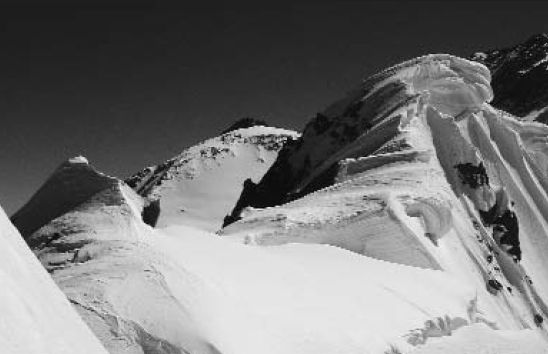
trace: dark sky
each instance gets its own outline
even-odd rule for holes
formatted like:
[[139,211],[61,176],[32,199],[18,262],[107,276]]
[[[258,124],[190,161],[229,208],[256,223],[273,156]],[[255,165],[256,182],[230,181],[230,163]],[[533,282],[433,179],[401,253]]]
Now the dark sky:
[[392,64],[426,53],[445,52],[465,56],[475,51],[508,46],[524,40],[534,33],[548,31],[547,6],[540,3],[487,3],[405,2],[388,1],[336,4],[308,2],[289,6],[246,5],[163,8],[154,5],[124,6],[51,6],[1,7],[0,13],[0,203],[10,215],[27,200],[61,161],[82,153],[99,169],[109,174],[124,177],[148,165],[159,163],[198,141],[216,135],[236,119],[245,116],[263,118],[276,126],[301,129],[310,117],[359,83],[362,78]]

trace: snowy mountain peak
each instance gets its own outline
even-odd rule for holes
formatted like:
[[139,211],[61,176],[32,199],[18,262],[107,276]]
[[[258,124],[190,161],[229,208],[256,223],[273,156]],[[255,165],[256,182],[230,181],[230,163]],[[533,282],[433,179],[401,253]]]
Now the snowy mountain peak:
[[[475,323],[496,323],[492,328],[524,329],[537,328],[544,334],[543,320],[548,316],[548,208],[548,127],[535,123],[518,121],[513,116],[489,106],[494,94],[489,85],[490,73],[484,65],[460,58],[441,54],[417,58],[392,67],[367,79],[346,97],[330,106],[307,125],[300,139],[281,150],[276,161],[258,184],[248,183],[220,235],[231,240],[259,246],[287,245],[296,243],[332,245],[376,260],[427,270],[435,270],[473,286],[476,296],[474,303],[489,313],[469,307],[469,317],[459,317],[460,324],[468,327]],[[417,338],[411,333],[406,334],[407,344],[418,345],[428,340],[429,323]],[[430,353],[451,352],[442,350]]]
[[482,63],[488,67],[493,74],[492,86],[496,97],[492,103],[495,107],[502,109],[520,117],[525,120],[533,120],[548,123],[548,34],[542,33],[531,37],[523,43],[507,48],[475,53],[471,59]]
[[257,186],[248,183],[248,190],[243,193],[231,217],[226,220],[226,224],[234,220],[241,209],[246,206],[263,207],[277,205],[332,184],[338,172],[338,162],[348,158],[355,158],[371,154],[376,151],[405,150],[404,140],[394,142],[390,145],[385,145],[399,133],[401,124],[415,112],[420,112],[428,105],[443,114],[455,116],[479,110],[485,102],[489,102],[493,97],[491,88],[489,84],[490,76],[489,70],[481,64],[446,54],[434,54],[421,57],[396,65],[368,78],[345,98],[331,105],[323,112],[318,114],[306,127],[301,138],[295,142],[287,145],[280,151],[279,157]]
[[206,140],[185,150],[181,153],[161,164],[149,167],[125,180],[136,192],[158,207],[159,213],[158,226],[165,226],[169,224],[187,224],[211,231],[217,230],[221,227],[223,219],[230,211],[236,202],[245,180],[258,181],[274,161],[278,152],[286,143],[298,138],[299,134],[294,131],[259,125],[244,119],[243,123],[233,125],[228,131],[220,136]]
[[55,218],[71,210],[98,192],[117,184],[119,180],[113,177],[108,176],[98,171],[82,156],[69,159],[61,164],[24,206],[11,217],[12,222],[20,231],[23,237],[28,237],[39,228]]

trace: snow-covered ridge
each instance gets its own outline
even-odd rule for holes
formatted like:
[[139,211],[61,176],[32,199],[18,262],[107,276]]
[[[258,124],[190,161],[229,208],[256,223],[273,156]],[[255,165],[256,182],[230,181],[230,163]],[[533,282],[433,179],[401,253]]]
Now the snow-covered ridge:
[[364,86],[373,85],[374,89],[361,99],[365,100],[373,94],[376,89],[384,87],[390,83],[397,82],[404,83],[410,95],[428,93],[428,103],[444,113],[456,115],[466,110],[478,109],[484,102],[488,102],[494,97],[490,85],[491,76],[489,70],[483,66],[461,58],[446,54],[434,54],[417,58],[391,67],[378,74],[372,76],[364,81]]
[[412,60],[388,69],[368,79],[347,97],[331,106],[307,126],[300,140],[282,150],[278,159],[259,184],[247,186],[235,211],[243,218],[221,231],[227,238],[254,245],[278,245],[296,242],[333,245],[370,257],[398,264],[439,270],[476,288],[478,306],[495,329],[541,328],[548,313],[548,265],[544,256],[548,251],[548,199],[546,142],[548,131],[538,123],[520,122],[508,114],[492,108],[488,103],[492,98],[488,70],[480,64],[445,55],[433,55]]
[[188,148],[178,155],[159,165],[149,167],[125,180],[135,191],[151,202],[157,203],[159,210],[158,226],[165,226],[171,224],[188,224],[211,231],[219,229],[223,222],[223,218],[229,213],[236,202],[246,178],[257,182],[268,169],[277,156],[278,152],[286,142],[298,138],[299,134],[293,131],[265,126],[252,126],[252,127],[236,129]]
[[[247,205],[261,207],[276,205],[328,185],[332,182],[337,169],[334,165],[345,158],[364,156],[372,153],[397,134],[403,112],[406,108],[420,110],[427,104],[445,114],[458,115],[465,112],[479,110],[483,103],[492,99],[492,92],[489,84],[490,72],[480,64],[446,54],[438,54],[417,58],[389,68],[367,79],[346,97],[330,106],[307,125],[300,139],[281,150],[280,156],[253,191],[246,194],[250,197],[233,212],[235,218],[241,208]],[[393,145],[389,148],[401,149],[406,147]]]

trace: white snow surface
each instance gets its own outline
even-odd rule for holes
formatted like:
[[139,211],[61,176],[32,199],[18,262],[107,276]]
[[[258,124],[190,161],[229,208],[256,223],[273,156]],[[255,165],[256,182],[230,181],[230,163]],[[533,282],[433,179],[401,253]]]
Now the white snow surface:
[[[490,107],[489,73],[482,65],[447,55],[432,55],[403,63],[369,79],[369,93],[386,92],[384,86],[395,84],[400,96],[383,95],[387,109],[372,110],[373,127],[353,141],[326,149],[319,131],[290,162],[294,165],[310,156],[311,167],[299,183],[301,188],[335,163],[338,171],[331,185],[283,205],[262,209],[247,208],[241,220],[215,234],[197,228],[213,230],[222,213],[203,214],[206,207],[198,204],[202,195],[181,199],[182,185],[193,183],[194,171],[209,171],[207,163],[213,165],[208,188],[245,165],[236,163],[238,155],[252,161],[261,148],[235,148],[238,134],[230,135],[227,156],[235,161],[219,164],[207,154],[222,146],[222,136],[205,144],[205,160],[195,160],[204,150],[204,144],[188,150],[190,166],[182,155],[167,166],[167,179],[152,170],[141,175],[136,190],[149,186],[160,198],[160,206],[167,209],[157,229],[144,224],[140,215],[145,202],[123,182],[115,181],[25,238],[61,289],[111,354],[183,353],[263,354],[371,353],[441,353],[540,354],[548,352],[546,325],[535,323],[535,314],[547,319],[548,283],[548,170],[547,127],[531,122],[522,122]],[[492,236],[492,225],[482,222],[480,211],[507,208],[512,200],[519,222],[523,261],[515,263]],[[469,163],[477,167],[481,161],[490,180],[474,186],[465,183],[454,165]],[[169,213],[188,202],[204,219]],[[327,109],[344,121],[345,105],[356,100],[354,96]],[[208,196],[208,207],[214,210],[225,198]],[[485,285],[494,279],[502,286],[497,291]],[[36,197],[34,205],[46,205],[43,198]],[[28,215],[40,214],[40,210],[29,208]],[[215,217],[215,225],[207,217]]]
[[88,164],[89,164],[89,162],[87,158],[81,155],[79,155],[69,159],[68,161],[73,164],[77,163]]
[[[547,128],[539,123],[522,122],[486,104],[493,97],[487,84],[490,76],[484,66],[461,59],[435,55],[421,58],[393,67],[367,81],[377,82],[376,91],[392,82],[401,82],[418,95],[388,114],[382,122],[397,122],[396,134],[378,123],[372,130],[337,152],[309,173],[315,177],[334,164],[338,164],[339,171],[333,185],[283,205],[264,209],[249,208],[243,212],[243,219],[223,230],[222,235],[245,243],[265,246],[292,243],[319,243],[333,245],[377,259],[416,267],[439,270],[476,288],[478,308],[495,328],[517,330],[536,327],[533,320],[536,313],[546,318],[548,295],[548,267],[545,255],[548,251],[547,204]],[[489,225],[483,225],[478,211],[509,207],[509,200],[515,202],[515,211],[519,220],[523,262],[515,264],[493,239]],[[455,165],[468,163],[478,166],[481,161],[485,166],[491,184],[472,188],[462,182]],[[377,144],[386,133],[386,143],[364,156],[356,156],[357,150],[368,151],[367,143]],[[486,290],[485,282],[496,279],[503,287],[495,296]],[[326,112],[344,111],[343,105],[350,100],[343,100]],[[314,151],[298,151],[302,155],[314,156]],[[498,196],[506,196],[496,206]]]
[[161,210],[157,226],[161,227],[174,224],[191,225],[204,230],[215,231],[221,228],[225,216],[230,213],[237,201],[243,188],[244,180],[249,178],[257,183],[275,160],[278,152],[288,138],[296,138],[300,135],[293,131],[265,126],[254,126],[252,127],[239,129],[205,141],[189,148],[165,163],[166,168],[150,167],[137,175],[136,191],[151,200],[159,200]]
[[10,222],[2,209],[0,209],[0,352],[8,354],[71,354],[75,353],[90,354],[107,354],[106,350],[102,346],[79,316],[24,242],[17,230]]
[[547,352],[546,344],[539,338],[538,334],[531,330],[513,331],[492,331],[484,325],[477,324],[465,327],[455,332],[452,336],[433,338],[429,343],[410,352],[410,354],[492,354],[505,353],[510,354],[537,353],[541,354]]

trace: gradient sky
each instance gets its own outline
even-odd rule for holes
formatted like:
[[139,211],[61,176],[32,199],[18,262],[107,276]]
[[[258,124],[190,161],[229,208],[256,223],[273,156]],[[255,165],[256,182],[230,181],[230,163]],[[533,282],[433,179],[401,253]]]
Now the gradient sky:
[[547,6],[540,3],[486,3],[360,2],[333,5],[309,2],[288,6],[246,5],[163,8],[151,5],[127,6],[82,6],[0,7],[0,203],[10,215],[32,195],[59,163],[74,155],[83,154],[101,171],[123,178],[149,165],[161,162],[199,141],[217,134],[239,117],[250,116],[265,119],[273,125],[299,129],[316,113],[358,84],[363,77],[403,60],[427,53],[444,52],[465,56],[476,51],[513,45],[536,33],[548,31]]

